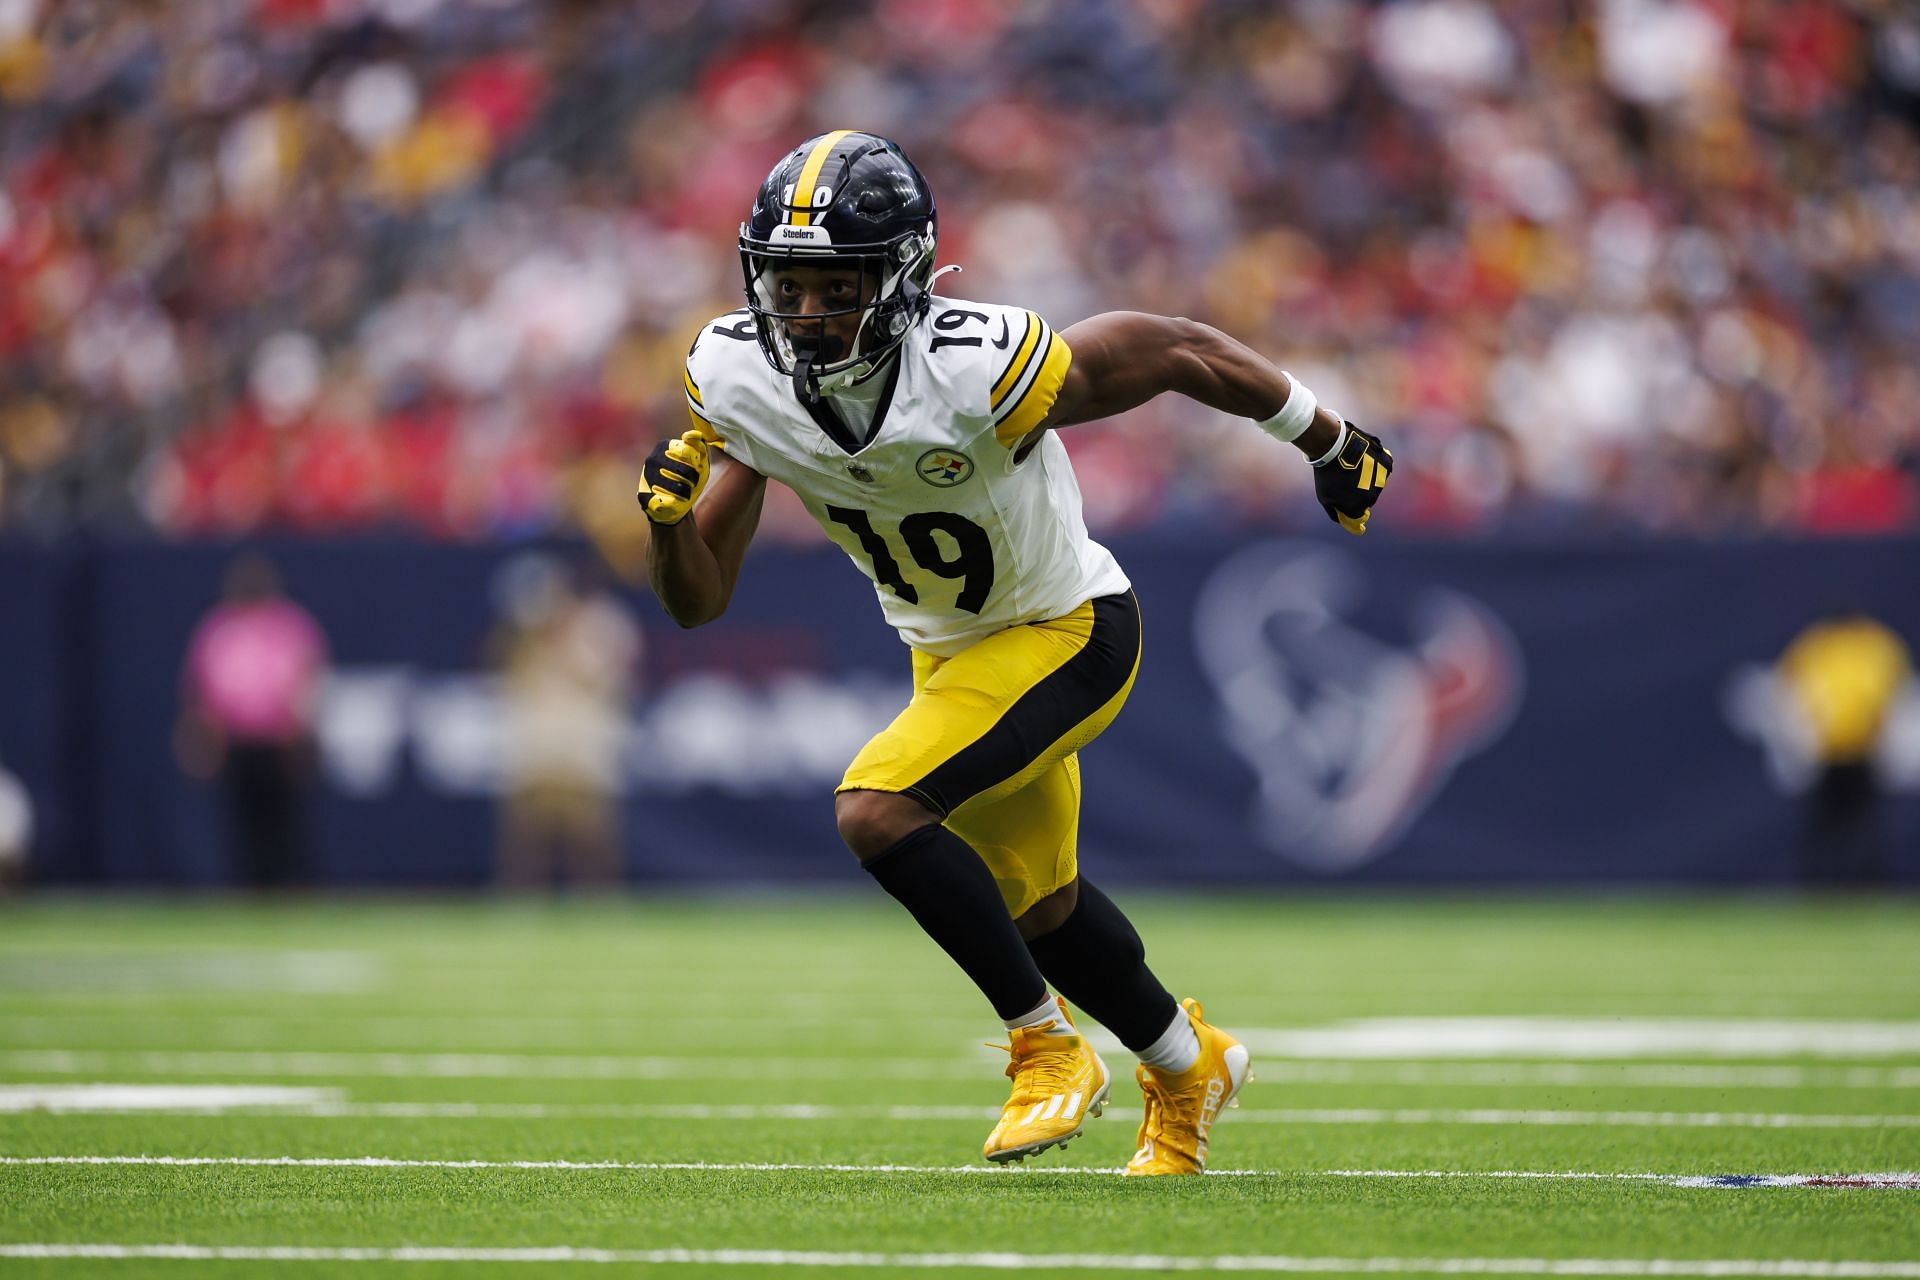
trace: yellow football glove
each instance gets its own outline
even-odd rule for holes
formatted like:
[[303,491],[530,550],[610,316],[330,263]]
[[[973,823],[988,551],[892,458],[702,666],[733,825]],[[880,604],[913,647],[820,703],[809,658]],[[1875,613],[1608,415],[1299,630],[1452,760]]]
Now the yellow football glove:
[[645,460],[642,481],[636,494],[649,520],[662,525],[677,524],[690,512],[709,475],[709,442],[700,430],[692,429],[675,438],[665,440],[656,445]]
[[1344,423],[1345,435],[1332,455],[1314,464],[1316,496],[1330,517],[1351,534],[1364,535],[1371,515],[1371,509],[1384,489],[1393,468],[1392,456],[1379,439],[1348,423]]

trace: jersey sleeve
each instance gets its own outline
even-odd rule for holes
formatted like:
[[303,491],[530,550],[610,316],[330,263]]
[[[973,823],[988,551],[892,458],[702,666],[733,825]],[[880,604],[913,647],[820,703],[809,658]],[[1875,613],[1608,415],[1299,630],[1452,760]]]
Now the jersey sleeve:
[[698,347],[698,339],[690,350],[683,371],[684,389],[688,410],[693,428],[700,431],[710,442],[722,443],[720,435],[709,417],[701,387],[695,376],[694,367],[694,357]]
[[1010,355],[994,365],[989,404],[996,439],[1003,446],[1012,450],[1045,418],[1057,398],[1073,356],[1066,343],[1035,311],[1010,308],[1007,313],[1009,338],[1017,331],[1019,336],[1008,344]]
[[724,454],[756,470],[747,436],[731,425],[727,405],[728,359],[736,355],[727,336],[713,337],[710,330],[724,327],[737,313],[730,313],[702,327],[690,347],[683,371],[683,392],[691,426]]

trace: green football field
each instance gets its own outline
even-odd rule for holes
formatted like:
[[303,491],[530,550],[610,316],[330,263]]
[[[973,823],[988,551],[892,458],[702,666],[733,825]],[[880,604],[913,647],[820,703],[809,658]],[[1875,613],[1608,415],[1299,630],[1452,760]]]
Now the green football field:
[[518,1275],[614,1272],[721,1276],[1067,1274],[1190,1271],[1433,1274],[1920,1276],[1920,901],[1739,898],[1168,898],[1123,894],[1163,978],[1252,1048],[1256,1078],[1215,1131],[1212,1175],[1186,1179],[1121,1179],[1140,1111],[1126,1053],[1109,1043],[1115,1106],[1068,1149],[1001,1171],[977,1156],[1005,1088],[990,1010],[892,903],[877,894],[545,902],[321,899],[299,904],[129,900],[0,902],[0,1277]]

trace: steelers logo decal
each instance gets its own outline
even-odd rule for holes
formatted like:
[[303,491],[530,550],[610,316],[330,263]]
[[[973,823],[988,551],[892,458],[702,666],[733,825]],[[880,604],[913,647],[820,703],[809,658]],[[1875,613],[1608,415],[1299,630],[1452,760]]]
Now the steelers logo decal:
[[951,449],[935,448],[921,455],[916,465],[917,474],[930,485],[943,488],[955,486],[965,481],[974,473],[974,463],[966,454]]

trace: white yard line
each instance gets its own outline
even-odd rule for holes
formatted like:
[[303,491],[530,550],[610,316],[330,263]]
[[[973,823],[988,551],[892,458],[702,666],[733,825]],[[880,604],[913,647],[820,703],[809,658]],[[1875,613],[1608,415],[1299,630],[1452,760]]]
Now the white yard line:
[[[986,1021],[978,1016],[913,1014],[899,1018],[836,1015],[826,1022],[818,1010],[800,1013],[785,1009],[770,1013],[684,1014],[684,999],[675,1005],[664,1003],[597,1015],[530,1014],[522,1016],[435,1014],[356,1013],[351,1011],[193,1016],[186,1028],[203,1042],[209,1035],[251,1048],[303,1032],[391,1036],[398,1041],[389,1047],[402,1051],[435,1048],[465,1051],[466,1045],[422,1044],[429,1029],[450,1036],[509,1040],[522,1045],[550,1046],[559,1037],[606,1042],[645,1026],[649,1019],[671,1017],[673,1027],[689,1035],[738,1030],[764,1040],[770,1031],[785,1035],[800,1029],[841,1036],[850,1029],[897,1037],[904,1026],[916,1033],[944,1030],[965,1040]],[[181,1032],[182,1017],[97,1010],[0,1014],[0,1034],[46,1036],[103,1027],[126,1036],[132,1029]]]
[[1891,1172],[1855,1174],[1747,1175],[1676,1175],[1645,1173],[1598,1173],[1563,1171],[1381,1170],[1325,1170],[1319,1176],[1366,1179],[1617,1180],[1646,1181],[1679,1187],[1740,1189],[1784,1187],[1836,1187],[1920,1190],[1920,1172]]
[[682,1078],[729,1079],[839,1079],[857,1075],[866,1078],[907,1079],[973,1078],[981,1073],[978,1060],[965,1058],[727,1057],[692,1058],[615,1055],[545,1055],[466,1053],[304,1052],[37,1049],[0,1051],[0,1069],[54,1074],[136,1072],[153,1074],[309,1077],[651,1079]]
[[[263,1114],[331,1118],[613,1119],[683,1121],[791,1120],[806,1121],[990,1121],[999,1113],[996,1107],[955,1105],[720,1104],[565,1104],[458,1102],[348,1102],[335,1091],[265,1089],[251,1102],[246,1086],[160,1087],[143,1099],[140,1086],[0,1086],[0,1112],[38,1110],[65,1113],[134,1111],[183,1115]],[[1920,1116],[1780,1113],[1480,1109],[1239,1109],[1230,1114],[1235,1123],[1318,1125],[1430,1125],[1805,1129],[1920,1129]],[[274,1097],[275,1093],[329,1094],[334,1096]]]
[[1820,1067],[1716,1065],[1634,1065],[1603,1063],[1449,1063],[1262,1060],[1257,1069],[1259,1079],[1276,1083],[1536,1086],[1559,1087],[1800,1089],[1804,1088],[1899,1089],[1920,1088],[1920,1067]]
[[[315,1168],[603,1171],[640,1172],[773,1172],[802,1171],[860,1174],[949,1174],[994,1176],[1120,1176],[1124,1169],[1078,1166],[997,1167],[988,1165],[934,1166],[784,1162],[681,1162],[444,1160],[378,1157],[230,1157],[131,1155],[74,1155],[66,1156],[0,1156],[0,1166],[122,1166]],[[1814,1187],[1837,1186],[1920,1190],[1920,1172],[1850,1174],[1738,1175],[1687,1175],[1640,1172],[1417,1170],[1293,1170],[1217,1169],[1207,1176],[1330,1177],[1370,1179],[1456,1179],[1625,1181],[1693,1188]]]
[[[965,1078],[979,1074],[976,1057],[858,1059],[818,1058],[677,1057],[606,1054],[531,1055],[457,1050],[438,1052],[395,1051],[113,1050],[45,1048],[0,1051],[0,1068],[63,1074],[133,1069],[152,1074],[353,1075],[386,1077],[745,1078],[841,1074],[853,1069],[900,1078]],[[1351,1060],[1259,1060],[1257,1078],[1268,1083],[1741,1089],[1920,1089],[1920,1066],[1846,1066],[1637,1064],[1601,1062],[1502,1062],[1488,1063]],[[1097,1030],[1092,1037],[1103,1051],[1125,1056],[1124,1049]],[[236,1022],[257,1035],[266,1020],[244,1019]]]
[[[1895,1020],[1462,1017],[1458,1018],[1363,1018],[1317,1027],[1235,1027],[1235,1032],[1258,1059],[1356,1062],[1384,1060],[1519,1059],[1567,1060],[1592,1066],[1602,1060],[1662,1058],[1880,1058],[1920,1055],[1920,1021]],[[95,1050],[44,1048],[0,1052],[0,1069],[65,1073],[129,1069],[155,1073],[214,1074],[648,1078],[688,1075],[753,1079],[765,1074],[833,1076],[855,1069],[902,1078],[945,1078],[969,1072],[962,1059],[788,1058],[682,1058],[629,1055],[555,1055],[459,1052]],[[1897,1087],[1912,1087],[1920,1072],[1889,1067]],[[1104,1033],[1093,1038],[1104,1047],[1118,1048]]]
[[302,1108],[345,1104],[345,1094],[340,1089],[230,1084],[206,1085],[90,1083],[84,1084],[0,1084],[0,1113],[34,1111],[61,1113],[142,1112],[213,1114],[239,1109],[284,1108],[299,1113]]
[[93,994],[103,991],[152,998],[154,994],[255,993],[356,994],[371,991],[382,978],[382,966],[375,956],[363,952],[298,950],[272,951],[172,951],[162,949],[145,952],[0,953],[0,984],[13,993]]
[[[979,1074],[982,1056],[961,1052],[949,1057],[750,1057],[739,1055],[693,1057],[611,1054],[524,1054],[487,1052],[305,1051],[38,1048],[0,1050],[0,1070],[57,1074],[104,1074],[235,1075],[298,1077],[664,1079],[840,1078],[855,1072],[870,1078],[917,1079],[969,1078]],[[1257,1076],[1275,1082],[1742,1088],[1920,1088],[1920,1067],[1615,1066],[1599,1063],[1385,1063],[1332,1060],[1299,1063],[1266,1058],[1256,1049]],[[1125,1055],[1118,1045],[1096,1034],[1101,1051]]]
[[1249,1122],[1283,1124],[1565,1126],[1712,1128],[1823,1128],[1860,1129],[1920,1128],[1920,1115],[1831,1115],[1788,1113],[1750,1113],[1477,1109],[1453,1110],[1427,1109],[1242,1109],[1233,1118]]
[[1062,1269],[1117,1272],[1343,1273],[1705,1277],[1802,1277],[1844,1280],[1895,1280],[1920,1276],[1920,1263],[1854,1260],[1702,1259],[1638,1258],[1568,1259],[1497,1257],[1342,1257],[1275,1255],[1042,1254],[1009,1252],[901,1253],[718,1249],[619,1250],[569,1246],[529,1248],[236,1246],[0,1243],[0,1257],[27,1259],[388,1262],[463,1263],[580,1263],[587,1264],[999,1270]]
[[1233,1030],[1255,1055],[1326,1059],[1431,1058],[1482,1058],[1595,1059],[1677,1057],[1746,1058],[1763,1057],[1869,1058],[1920,1054],[1920,1021],[1897,1020],[1489,1017],[1360,1018],[1323,1027]]

